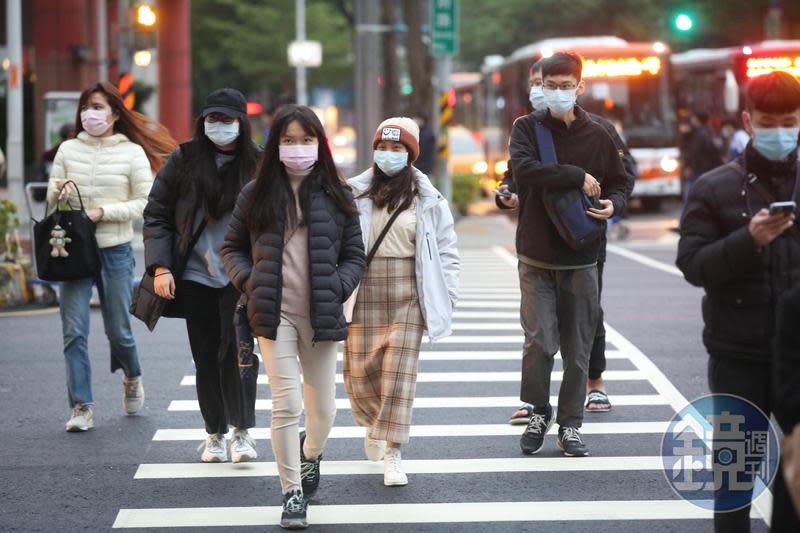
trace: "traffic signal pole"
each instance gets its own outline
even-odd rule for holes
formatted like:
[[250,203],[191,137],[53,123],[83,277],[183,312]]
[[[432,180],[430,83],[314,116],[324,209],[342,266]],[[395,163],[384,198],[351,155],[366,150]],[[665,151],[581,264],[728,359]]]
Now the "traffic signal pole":
[[377,81],[380,74],[380,40],[379,35],[382,30],[379,24],[380,3],[373,0],[356,0],[355,16],[356,20],[355,67],[355,88],[357,164],[359,172],[372,165],[372,141],[375,130],[382,120],[381,96]]
[[436,56],[436,93],[439,97],[434,99],[432,118],[432,123],[434,127],[437,140],[437,156],[435,168],[435,174],[438,179],[438,187],[441,193],[448,201],[452,203],[452,181],[448,172],[449,142],[447,132],[447,125],[449,121],[449,117],[442,113],[442,101],[447,99],[450,76],[452,68],[451,55]]

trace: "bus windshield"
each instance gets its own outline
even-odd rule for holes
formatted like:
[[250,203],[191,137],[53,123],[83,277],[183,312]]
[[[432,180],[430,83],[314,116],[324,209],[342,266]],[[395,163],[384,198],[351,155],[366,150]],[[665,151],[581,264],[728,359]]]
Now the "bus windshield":
[[665,116],[662,101],[667,96],[662,91],[659,76],[641,76],[641,77],[593,79],[586,79],[587,87],[585,93],[580,97],[578,102],[585,110],[604,117],[613,122],[621,136],[630,147],[666,147],[674,143],[673,127]]

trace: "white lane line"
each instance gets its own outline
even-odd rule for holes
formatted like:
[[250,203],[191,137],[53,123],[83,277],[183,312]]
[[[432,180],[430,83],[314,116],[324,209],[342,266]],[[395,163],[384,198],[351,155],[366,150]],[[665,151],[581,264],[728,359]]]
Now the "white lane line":
[[[520,436],[525,427],[506,424],[485,424],[465,425],[449,424],[447,425],[412,425],[410,432],[411,437],[473,437],[496,436]],[[609,422],[605,423],[584,423],[580,432],[585,435],[596,434],[663,434],[668,426],[668,422]],[[203,441],[207,435],[205,429],[199,428],[191,429],[157,429],[153,437],[152,441]],[[341,426],[332,428],[329,438],[340,439],[364,439],[364,428],[356,426]],[[270,428],[251,428],[248,433],[256,440],[270,439]],[[557,435],[557,428],[554,424],[549,434]],[[229,432],[227,438],[231,436],[233,432]]]
[[461,319],[506,319],[519,321],[520,317],[519,309],[512,311],[463,311],[458,309],[458,303],[457,308],[454,312],[453,317],[455,320]]
[[676,267],[667,263],[653,259],[640,253],[638,253],[616,245],[608,244],[606,248],[607,251],[651,268],[682,278],[684,277],[682,272]]
[[[309,507],[308,520],[312,525],[383,524],[514,522],[662,520],[707,520],[713,518],[713,513],[683,500],[518,501],[508,502],[420,503],[398,504],[314,505]],[[281,507],[254,506],[250,507],[217,507],[120,509],[112,527],[117,528],[221,527],[274,526],[280,521]]]
[[519,311],[521,302],[510,299],[502,301],[492,301],[470,300],[459,300],[456,305],[456,309],[470,308],[487,309],[498,309],[515,310]]
[[[471,361],[494,360],[521,360],[521,350],[493,351],[439,351],[421,350],[419,359],[423,361]],[[616,360],[627,359],[627,356],[622,352],[618,350],[606,350],[606,359],[614,359]],[[337,352],[337,361],[343,361],[343,351]],[[558,351],[555,356],[555,360],[561,360],[561,355]],[[257,354],[259,360],[263,362],[262,354]]]
[[[677,414],[690,403],[682,394],[653,362],[631,342],[618,331],[606,323],[606,339],[616,347],[626,353],[637,369],[641,370],[648,380],[660,395],[666,398]],[[753,501],[753,507],[758,511],[759,517],[764,520],[766,524],[770,525],[772,513],[772,494],[770,488],[762,487],[763,491],[759,497]],[[703,418],[698,412],[697,417]],[[759,479],[757,483],[763,483]]]
[[[488,347],[492,344],[498,344],[507,343],[522,345],[524,339],[521,333],[516,335],[452,335],[436,341],[436,344],[482,344]],[[427,344],[423,341],[423,347]]]
[[[462,408],[466,409],[503,407],[512,408],[519,406],[521,402],[518,396],[500,397],[416,397],[412,406],[416,409],[423,408]],[[667,400],[659,395],[612,395],[612,401],[614,406],[645,406],[668,405]],[[197,400],[173,400],[168,407],[168,411],[189,412],[199,412],[199,404]],[[257,399],[255,409],[261,411],[271,410],[272,401],[268,399]],[[351,406],[348,398],[336,398],[336,407],[340,410],[349,410]],[[558,395],[550,396],[550,403],[555,406],[558,401]]]
[[[403,460],[403,467],[407,474],[449,474],[482,473],[615,471],[644,471],[661,470],[663,466],[662,456],[612,456],[610,457],[587,457],[577,461],[573,458],[561,457],[553,457],[529,458],[525,457],[507,458],[490,458],[443,460]],[[134,479],[173,479],[278,476],[278,471],[276,462],[236,463],[205,464],[201,463],[169,463],[143,464],[138,467]],[[325,461],[324,475],[381,475],[385,472],[383,462],[361,461]]]
[[473,331],[477,330],[484,331],[514,331],[520,334],[524,333],[520,324],[511,322],[501,323],[482,323],[480,322],[472,323],[454,322],[452,326],[453,331],[464,331],[462,330]]
[[[501,382],[520,382],[520,371],[514,372],[422,372],[417,374],[417,383],[478,383]],[[603,373],[604,381],[627,381],[646,380],[645,374],[638,370],[611,370]],[[194,375],[186,375],[181,381],[181,386],[193,386],[197,383]],[[553,371],[551,381],[561,381],[563,377],[563,371]],[[268,384],[267,375],[258,375],[257,384]],[[336,383],[343,383],[343,374],[336,374]]]

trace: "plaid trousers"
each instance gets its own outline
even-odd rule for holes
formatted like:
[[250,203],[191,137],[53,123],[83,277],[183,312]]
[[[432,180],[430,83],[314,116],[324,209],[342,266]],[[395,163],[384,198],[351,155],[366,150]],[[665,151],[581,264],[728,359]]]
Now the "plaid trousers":
[[343,371],[344,381],[356,423],[367,428],[369,438],[398,443],[408,443],[413,401],[415,394],[419,353],[424,327],[424,322],[417,291],[414,258],[387,258],[375,257],[370,265],[361,283],[345,346]]

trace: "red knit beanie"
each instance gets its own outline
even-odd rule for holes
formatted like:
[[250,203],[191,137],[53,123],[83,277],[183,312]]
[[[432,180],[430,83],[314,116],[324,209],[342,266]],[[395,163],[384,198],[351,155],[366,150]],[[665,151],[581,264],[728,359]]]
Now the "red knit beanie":
[[375,134],[373,142],[373,148],[374,150],[381,141],[393,141],[402,143],[407,149],[409,153],[409,164],[413,163],[419,156],[419,128],[417,124],[413,119],[405,117],[393,117],[383,121],[379,126]]

